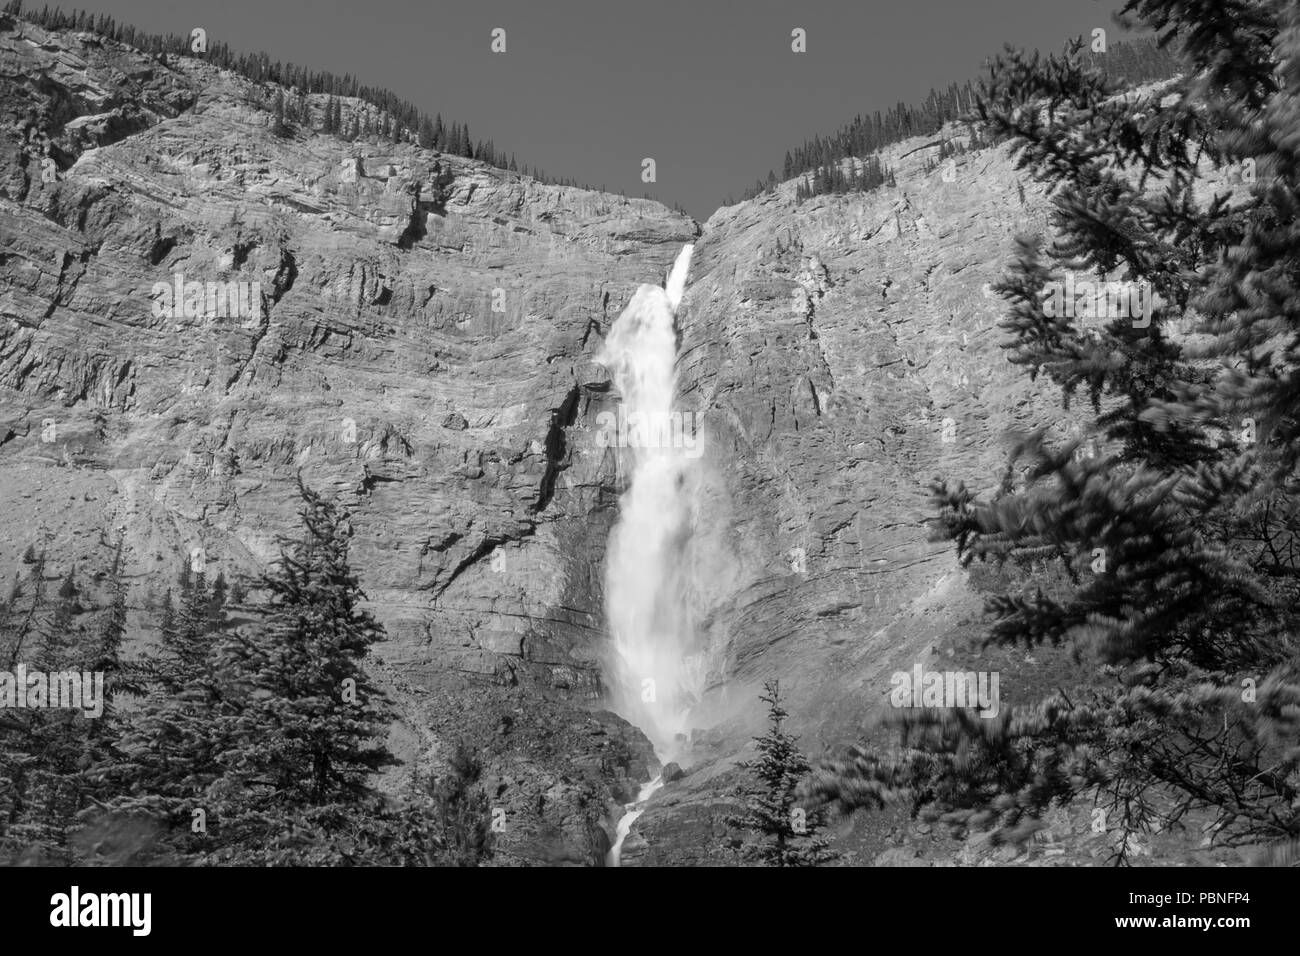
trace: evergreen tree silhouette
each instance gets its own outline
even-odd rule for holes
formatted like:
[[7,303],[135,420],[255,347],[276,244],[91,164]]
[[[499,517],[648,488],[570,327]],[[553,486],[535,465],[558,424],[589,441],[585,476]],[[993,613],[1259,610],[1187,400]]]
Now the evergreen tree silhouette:
[[798,747],[795,738],[783,728],[788,715],[781,702],[779,681],[769,680],[759,698],[768,705],[769,728],[764,735],[755,739],[759,755],[757,759],[740,764],[742,769],[752,774],[754,782],[748,794],[744,811],[725,818],[728,826],[758,834],[758,841],[744,845],[744,854],[766,866],[813,866],[834,860],[838,855],[828,849],[828,841],[819,834],[824,825],[819,811],[806,809],[797,803],[796,789],[812,768]]
[[[981,499],[959,481],[935,485],[936,534],[954,543],[962,564],[1051,562],[1064,584],[1051,590],[1031,578],[988,599],[989,640],[1000,645],[1065,644],[1106,672],[1086,695],[1057,693],[986,720],[963,710],[899,711],[900,755],[885,758],[864,750],[817,773],[806,795],[845,807],[878,806],[902,792],[922,818],[993,830],[996,839],[1023,842],[1036,830],[1047,806],[1095,801],[1106,811],[1115,862],[1126,863],[1134,837],[1153,826],[1175,827],[1191,812],[1207,813],[1216,840],[1230,844],[1271,842],[1280,858],[1294,858],[1300,834],[1300,682],[1295,635],[1300,627],[1300,393],[1294,387],[1300,344],[1300,93],[1300,7],[1280,2],[1187,5],[1176,0],[1129,0],[1123,11],[1157,30],[1181,60],[1181,77],[1154,93],[1115,98],[1116,83],[1092,68],[1079,40],[1059,59],[1009,53],[996,61],[976,105],[994,138],[1013,139],[1020,165],[1051,188],[1053,244],[1025,235],[998,290],[1009,303],[1002,323],[1009,360],[1060,389],[1063,405],[1082,392],[1092,412],[1087,436],[1100,453],[1080,456],[1081,439],[1053,443],[1043,429],[1021,436],[999,490]],[[1045,291],[1069,269],[1150,287],[1162,303],[1153,313],[1090,322],[1047,309]],[[1228,196],[1221,187],[1223,169],[1258,171]],[[1207,340],[1192,353],[1177,329],[1186,318]]]

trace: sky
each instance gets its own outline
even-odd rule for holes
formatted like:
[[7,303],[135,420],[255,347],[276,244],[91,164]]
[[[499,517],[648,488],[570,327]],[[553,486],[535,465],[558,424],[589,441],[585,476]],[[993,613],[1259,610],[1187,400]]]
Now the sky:
[[[1119,0],[605,0],[79,0],[60,0],[57,6],[103,12],[153,33],[187,34],[198,25],[239,52],[262,52],[309,68],[356,75],[363,84],[386,87],[425,110],[468,125],[474,139],[488,140],[555,176],[680,205],[700,221],[772,169],[780,173],[785,152],[814,135],[832,133],[855,115],[922,100],[929,90],[980,76],[983,63],[1006,44],[1055,52],[1070,37],[1104,27],[1112,40],[1123,35],[1111,18]],[[793,53],[791,31],[805,30],[807,52]],[[656,183],[642,182],[643,159],[654,158]],[[505,30],[505,53],[492,52],[493,30]]]

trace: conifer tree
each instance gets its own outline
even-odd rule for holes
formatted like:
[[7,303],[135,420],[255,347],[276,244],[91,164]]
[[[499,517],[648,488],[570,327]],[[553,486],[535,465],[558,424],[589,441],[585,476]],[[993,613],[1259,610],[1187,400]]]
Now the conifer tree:
[[74,663],[80,633],[76,618],[78,609],[76,588],[73,583],[72,572],[68,573],[57,592],[53,613],[39,625],[39,637],[34,647],[31,661],[39,670],[55,671]]
[[218,756],[229,743],[229,725],[219,719],[238,714],[240,702],[228,677],[220,672],[215,652],[225,618],[210,598],[203,573],[190,575],[188,560],[178,578],[182,586],[179,610],[174,605],[171,590],[165,594],[160,623],[161,647],[132,670],[135,687],[144,697],[139,708],[130,714],[117,746],[120,756],[108,771],[114,793],[106,805],[119,820],[149,821],[159,826],[160,846],[182,854],[201,852],[211,845],[204,830],[193,826],[195,819],[203,820],[211,803],[207,790],[222,777]]
[[[1062,59],[1007,54],[996,62],[976,108],[994,137],[1014,140],[1021,164],[1052,190],[1054,242],[1025,236],[1002,284],[1009,359],[1060,387],[1064,405],[1080,391],[1092,407],[1089,434],[1101,454],[1079,456],[1080,440],[1053,443],[1042,430],[1022,437],[999,492],[982,501],[960,482],[937,485],[938,534],[953,541],[962,562],[1054,561],[1070,585],[1060,594],[1033,587],[992,596],[989,638],[997,644],[1067,644],[1111,675],[1085,696],[1056,694],[985,721],[961,711],[903,711],[898,758],[860,752],[818,774],[809,795],[847,807],[875,805],[906,791],[918,813],[961,827],[993,828],[995,839],[1026,840],[1049,804],[1098,800],[1113,834],[1115,862],[1125,862],[1133,837],[1152,826],[1177,826],[1190,812],[1207,813],[1217,841],[1229,844],[1275,842],[1280,857],[1294,854],[1300,835],[1300,662],[1294,636],[1300,628],[1300,475],[1300,391],[1295,388],[1300,344],[1300,7],[1278,0],[1189,5],[1178,0],[1128,0],[1123,14],[1145,21],[1182,60],[1182,77],[1150,94],[1116,98],[1116,85],[1092,69],[1077,41]],[[1159,296],[1154,312],[1089,323],[1045,306],[1064,269],[1150,288]],[[1193,351],[1179,329],[1186,318],[1207,339]],[[1012,467],[1028,477],[1017,489]]]
[[214,612],[220,612],[226,603],[228,590],[224,572],[219,572],[214,582],[210,597],[210,606]]
[[461,743],[457,743],[450,759],[448,772],[428,783],[424,790],[411,795],[409,809],[394,816],[393,830],[399,835],[396,842],[403,846],[404,862],[414,865],[466,867],[479,865],[493,855],[493,839],[489,801],[481,786],[482,765],[478,758]]
[[45,553],[41,550],[30,564],[27,589],[23,587],[21,580],[16,579],[9,598],[7,619],[2,623],[8,660],[8,669],[12,671],[29,645],[33,631],[39,622],[39,616],[48,610],[45,595],[45,572],[46,562]]
[[286,117],[286,108],[283,90],[277,88],[273,111],[273,119],[272,134],[279,137],[287,136],[290,132]]
[[75,580],[75,564],[68,572],[61,585],[57,593],[59,598],[65,600],[70,601],[74,599],[78,592]]
[[122,579],[122,560],[123,544],[119,542],[112,567],[108,576],[110,595],[107,613],[100,625],[87,662],[90,670],[104,674],[104,703],[106,720],[96,725],[96,729],[113,724],[116,717],[115,702],[123,693],[132,694],[139,693],[141,677],[138,667],[123,658],[123,649],[127,635],[127,588]]
[[[37,684],[46,706],[32,706],[36,689],[28,686],[28,707],[0,710],[0,861],[33,864],[66,864],[76,861],[72,838],[80,826],[79,817],[104,790],[98,763],[110,749],[112,710],[106,697],[99,715],[76,704],[93,707],[96,685],[92,674],[89,688],[81,680],[87,670],[105,670],[102,644],[89,638],[80,616],[82,610],[73,573],[68,572],[49,612],[40,586],[34,589],[31,608],[18,606],[5,609],[23,619],[18,633],[28,638],[18,659],[31,670],[45,672],[50,685]],[[77,673],[77,685],[70,685],[56,674]],[[81,700],[64,698],[64,689],[82,692]],[[54,706],[54,684],[59,684],[59,706]],[[115,688],[99,685],[107,696]],[[7,625],[2,631],[11,635],[14,629]]]
[[797,745],[797,740],[783,728],[788,713],[782,705],[778,680],[766,681],[761,698],[768,706],[769,728],[764,735],[755,739],[759,755],[756,760],[742,763],[740,768],[753,774],[754,784],[748,795],[744,812],[727,816],[726,825],[758,834],[758,842],[745,844],[744,852],[765,866],[813,866],[836,859],[837,855],[828,849],[828,841],[819,834],[824,826],[820,811],[808,809],[798,804],[795,791],[812,769]]
[[304,529],[302,540],[283,546],[278,566],[262,582],[271,599],[258,625],[226,635],[218,653],[219,669],[237,685],[242,704],[238,713],[218,720],[229,738],[220,757],[224,777],[213,799],[226,843],[236,845],[233,859],[279,862],[302,861],[301,852],[323,852],[318,840],[304,839],[304,834],[341,828],[375,810],[374,773],[396,761],[382,742],[392,711],[363,668],[363,658],[383,636],[382,628],[362,605],[363,594],[348,561],[350,528],[337,509],[299,481]]

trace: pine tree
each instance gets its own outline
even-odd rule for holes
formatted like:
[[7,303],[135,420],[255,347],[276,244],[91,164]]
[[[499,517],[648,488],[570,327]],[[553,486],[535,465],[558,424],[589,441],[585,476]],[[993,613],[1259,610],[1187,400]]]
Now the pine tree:
[[447,773],[429,783],[422,791],[411,796],[409,809],[395,818],[398,830],[414,831],[406,841],[413,845],[414,858],[404,861],[415,865],[464,867],[476,866],[491,858],[494,849],[489,801],[481,786],[482,765],[478,758],[462,744],[458,742],[451,756]]
[[78,590],[75,581],[75,565],[69,571],[58,590],[57,594],[60,599],[70,601],[77,596]]
[[796,739],[784,730],[783,724],[788,715],[781,702],[779,681],[769,680],[759,698],[768,705],[769,728],[763,736],[755,738],[759,756],[757,760],[741,763],[741,769],[753,774],[754,784],[747,798],[745,812],[726,817],[727,826],[749,831],[758,835],[760,841],[745,845],[745,854],[768,866],[813,866],[833,860],[838,855],[827,849],[828,841],[819,835],[824,825],[820,812],[800,806],[796,799],[796,789],[812,768],[798,748]]
[[[38,583],[28,608],[15,601],[6,608],[6,618],[19,617],[19,624],[6,619],[0,632],[26,638],[18,658],[32,671],[43,671],[52,679],[46,708],[29,707],[0,712],[0,832],[0,860],[31,864],[67,864],[77,861],[75,840],[81,814],[91,809],[97,794],[102,795],[104,788],[98,764],[111,750],[113,712],[110,697],[116,686],[102,684],[104,709],[99,714],[62,703],[54,707],[53,688],[56,673],[72,671],[80,675],[89,670],[113,672],[113,660],[106,661],[102,643],[89,637],[72,571],[68,572],[50,610]],[[85,703],[93,705],[95,685],[92,675],[90,688],[79,682]],[[125,615],[116,610],[108,621],[110,626]]]
[[3,627],[3,633],[8,654],[8,670],[12,671],[28,647],[34,630],[40,622],[41,615],[47,611],[47,603],[45,593],[45,573],[46,561],[45,554],[42,550],[35,557],[28,574],[28,587],[24,588],[20,579],[16,579],[8,601],[8,614]]
[[140,688],[138,668],[123,658],[123,649],[127,634],[127,589],[122,579],[122,543],[119,541],[113,565],[108,577],[110,584],[110,598],[107,614],[101,624],[89,657],[89,670],[104,673],[105,714],[108,719],[96,727],[110,725],[116,716],[113,704],[122,693],[137,693]]
[[[1007,590],[989,599],[990,640],[998,644],[1065,644],[1112,674],[1084,696],[1059,693],[985,721],[965,711],[904,711],[898,721],[903,749],[896,759],[861,752],[816,776],[808,795],[846,808],[878,805],[902,792],[924,818],[993,830],[996,840],[1026,841],[1049,805],[1098,801],[1109,822],[1116,862],[1125,862],[1133,836],[1154,825],[1177,827],[1189,812],[1208,813],[1215,839],[1227,843],[1276,842],[1283,858],[1300,842],[1300,682],[1295,635],[1300,628],[1300,393],[1293,388],[1300,345],[1300,205],[1300,7],[1275,0],[1229,5],[1130,0],[1123,10],[1155,29],[1182,60],[1182,77],[1153,94],[1115,98],[1115,84],[1091,68],[1077,41],[1063,58],[999,57],[976,105],[995,139],[1013,139],[1023,167],[1052,188],[1054,242],[1026,236],[999,289],[1010,304],[1002,324],[1010,360],[1058,385],[1067,408],[1074,392],[1087,394],[1098,456],[1078,456],[1080,441],[1052,442],[1040,431],[1019,442],[1000,490],[981,501],[960,482],[935,487],[939,535],[954,542],[962,563],[1050,561],[1060,569],[1062,587]],[[1044,305],[1064,268],[1150,287],[1163,303],[1152,313],[1085,324]],[[1219,169],[1251,169],[1254,180],[1224,194]],[[1178,330],[1186,317],[1208,340],[1193,353]],[[1024,488],[1014,487],[1013,466],[1030,475]]]
[[362,661],[373,645],[384,637],[382,628],[362,605],[363,594],[348,561],[350,530],[343,515],[299,481],[304,538],[283,547],[278,567],[262,581],[271,598],[258,625],[226,637],[217,653],[221,669],[240,688],[241,710],[217,721],[229,738],[220,757],[224,780],[213,801],[233,860],[285,862],[324,852],[319,840],[304,839],[308,831],[327,832],[376,810],[373,774],[396,761],[382,743],[392,711],[366,673]]
[[273,111],[273,119],[272,132],[274,136],[283,137],[289,135],[290,130],[286,118],[286,108],[283,90],[277,88]]
[[77,592],[69,571],[58,591],[52,614],[38,626],[38,639],[33,648],[32,663],[37,669],[52,672],[77,663],[76,654],[79,642],[80,630],[77,620],[78,604],[76,598]]
[[175,607],[172,590],[169,588],[165,593],[160,611],[160,617],[159,630],[160,634],[165,636],[173,632],[175,628]]
[[207,589],[204,573],[188,574],[188,562],[183,576],[179,607],[174,607],[171,590],[166,593],[160,626],[161,641],[158,652],[146,658],[142,666],[150,681],[168,695],[179,693],[187,683],[198,675],[212,647],[215,633],[224,625],[224,614]]
[[162,650],[138,667],[138,687],[145,695],[140,707],[130,714],[117,748],[121,755],[108,772],[114,794],[105,804],[120,828],[145,827],[156,836],[160,852],[184,855],[211,851],[214,842],[205,830],[207,816],[215,804],[211,790],[221,782],[223,770],[218,757],[232,744],[231,725],[243,708],[237,683],[221,671],[216,652],[219,637],[200,576],[182,594],[180,611],[174,611],[170,590],[165,599],[161,624]]
[[219,572],[214,582],[210,598],[210,607],[213,613],[219,613],[226,603],[228,590],[225,577],[223,572]]

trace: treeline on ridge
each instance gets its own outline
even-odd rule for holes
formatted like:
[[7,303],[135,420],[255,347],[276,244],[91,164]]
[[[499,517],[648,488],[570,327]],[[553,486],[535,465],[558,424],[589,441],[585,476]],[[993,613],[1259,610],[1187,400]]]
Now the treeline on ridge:
[[340,105],[333,98],[327,105],[320,130],[352,140],[374,136],[396,143],[413,141],[422,147],[481,161],[504,170],[523,173],[545,184],[595,190],[593,186],[570,179],[554,177],[535,167],[519,166],[514,156],[497,147],[493,140],[473,140],[468,123],[445,122],[440,113],[430,115],[388,89],[366,85],[348,72],[341,76],[328,71],[312,71],[290,62],[273,61],[266,52],[247,54],[234,52],[225,41],[210,41],[206,54],[193,53],[189,36],[152,34],[103,14],[96,15],[81,9],[66,13],[57,7],[44,6],[39,12],[23,9],[23,0],[10,0],[3,12],[21,17],[52,31],[71,30],[92,32],[158,57],[175,56],[192,57],[241,75],[257,84],[277,83],[292,93],[284,99],[283,118],[289,122],[308,122],[307,96],[311,94],[356,98],[374,107],[379,114],[372,120],[368,112],[343,123]]
[[[938,134],[947,123],[972,119],[978,97],[978,83],[971,81],[960,84],[952,83],[943,91],[933,89],[921,104],[900,103],[885,111],[859,116],[829,136],[817,136],[786,152],[780,178],[771,170],[765,180],[758,180],[741,195],[742,202],[774,189],[779,183],[803,176],[798,201],[817,195],[872,190],[889,180],[888,173],[882,179],[867,171],[855,183],[853,173],[856,165],[887,146],[909,138]],[[1168,78],[1178,72],[1178,59],[1150,36],[1141,36],[1108,44],[1105,52],[1094,52],[1089,48],[1080,53],[1083,66],[1100,72],[1115,88]],[[969,124],[967,150],[992,144],[974,124]]]

